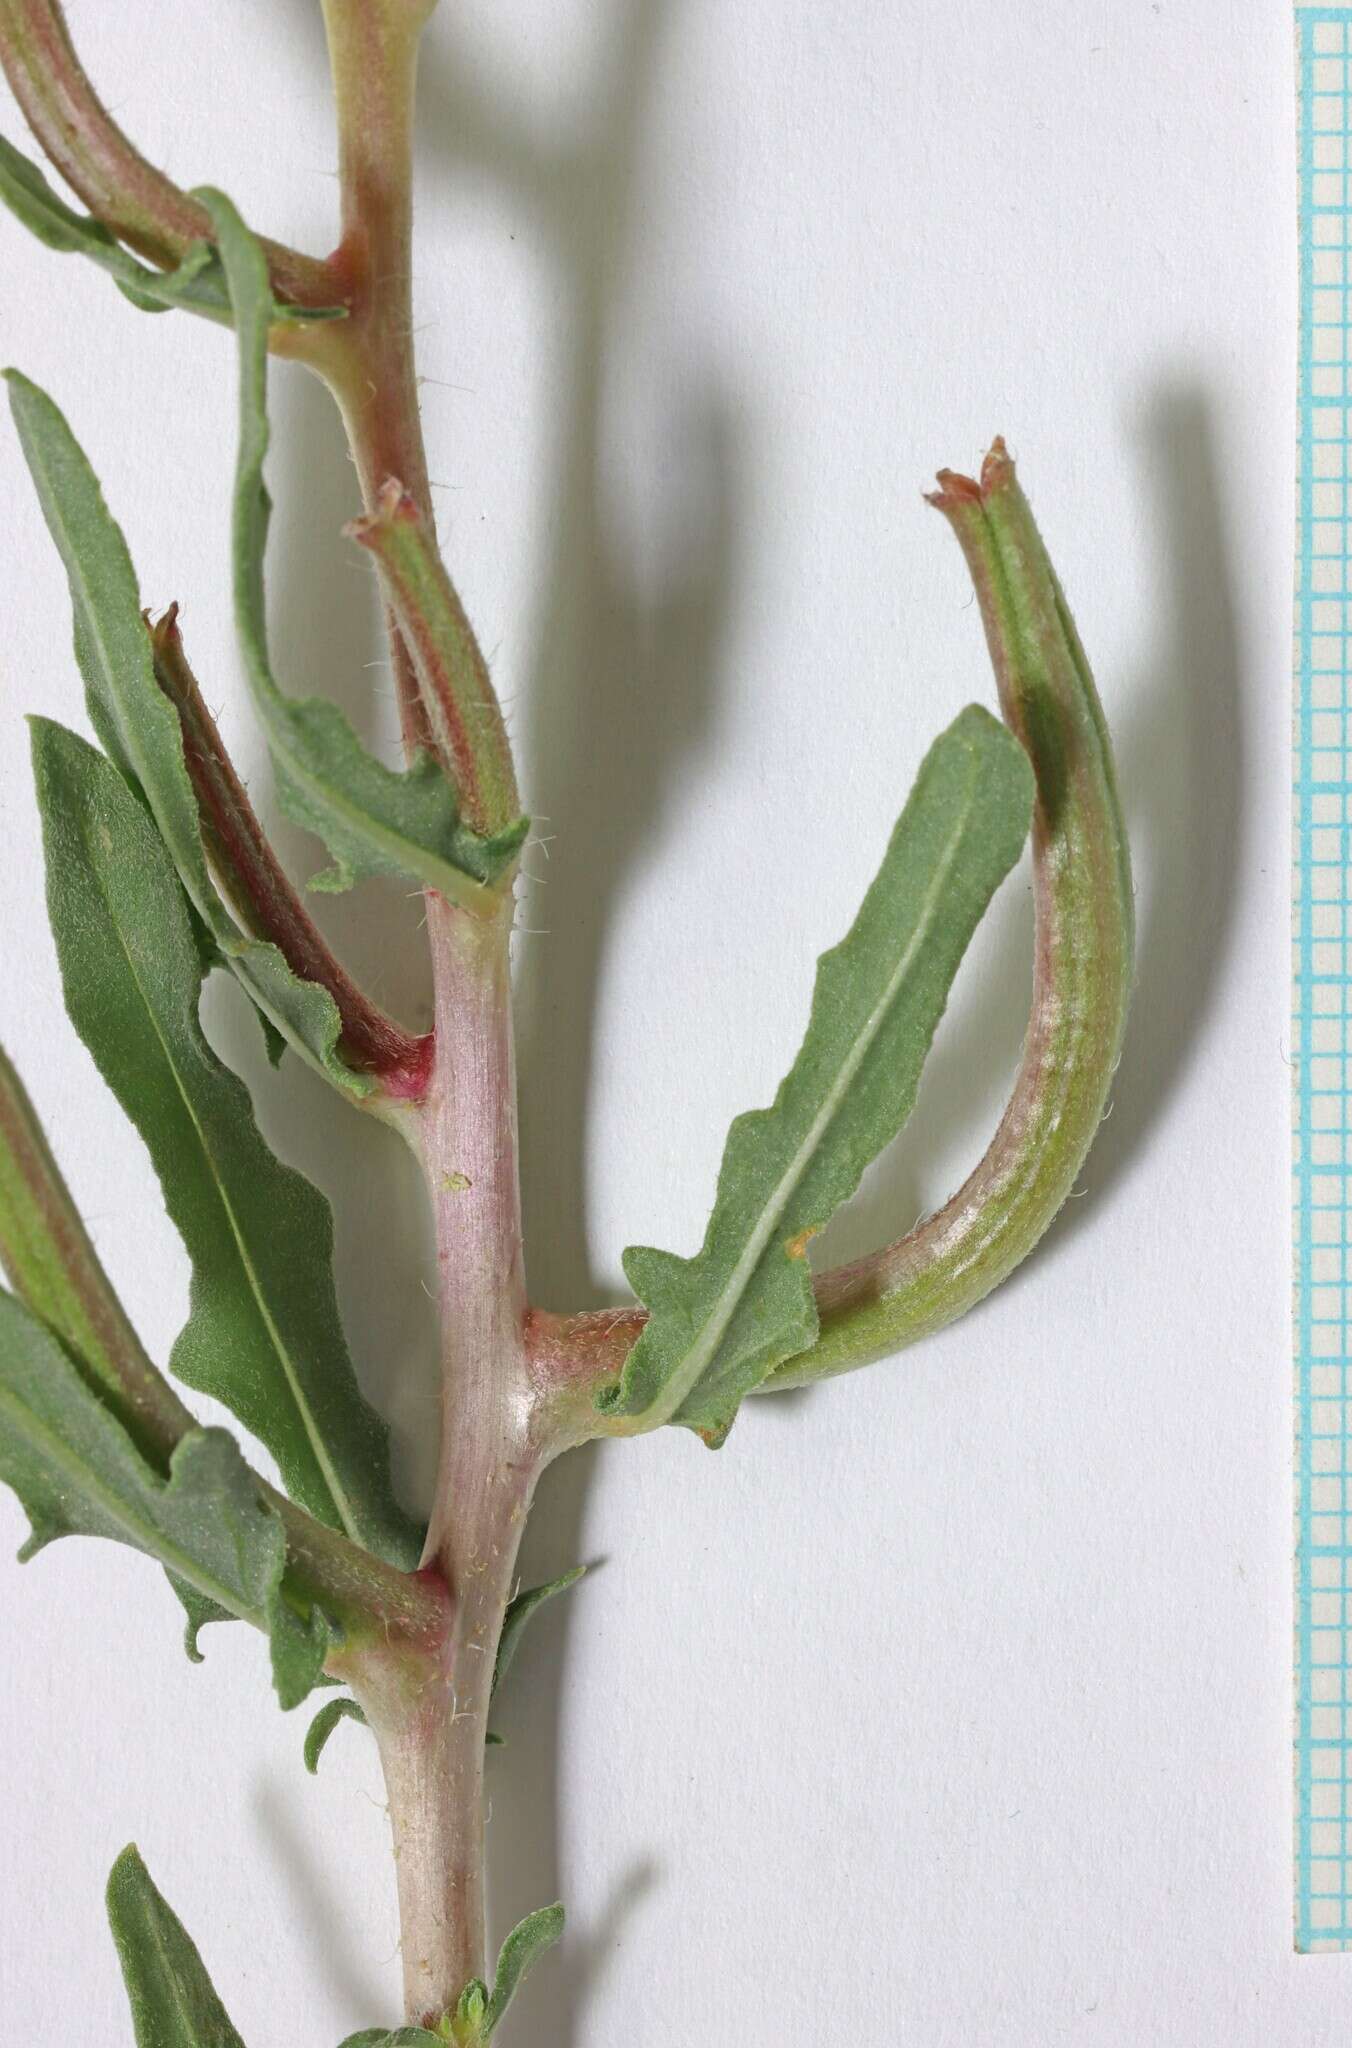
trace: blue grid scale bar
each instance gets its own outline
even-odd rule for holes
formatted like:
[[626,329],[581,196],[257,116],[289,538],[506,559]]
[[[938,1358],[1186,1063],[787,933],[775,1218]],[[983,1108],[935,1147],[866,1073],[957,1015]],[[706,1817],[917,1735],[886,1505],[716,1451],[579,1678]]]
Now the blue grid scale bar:
[[1294,1154],[1296,1421],[1296,1599],[1295,1942],[1301,1952],[1352,1949],[1352,916],[1352,434],[1352,9],[1296,5],[1300,172],[1300,311],[1297,558],[1295,599],[1294,978]]

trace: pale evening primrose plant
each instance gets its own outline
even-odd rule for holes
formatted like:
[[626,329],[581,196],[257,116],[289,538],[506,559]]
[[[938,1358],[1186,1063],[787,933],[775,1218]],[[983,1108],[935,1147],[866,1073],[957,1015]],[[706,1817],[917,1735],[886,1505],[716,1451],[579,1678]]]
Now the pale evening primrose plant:
[[[404,2013],[344,2044],[483,2043],[496,2031],[522,1974],[562,1932],[562,1907],[543,1905],[488,1955],[484,1886],[484,1760],[492,1701],[532,1612],[579,1575],[519,1591],[517,1553],[539,1475],[584,1442],[677,1426],[721,1447],[745,1398],[823,1381],[938,1331],[996,1287],[1038,1240],[1070,1191],[1103,1112],[1120,1050],[1131,970],[1132,888],[1106,724],[1074,625],[1003,443],[996,440],[977,480],[943,470],[932,498],[963,547],[987,632],[1002,717],[970,705],[931,746],[850,931],[820,960],[806,1034],[771,1104],[732,1123],[703,1244],[692,1257],[633,1246],[623,1263],[636,1302],[603,1312],[547,1313],[528,1296],[519,1206],[508,942],[527,818],[491,677],[436,544],[415,379],[410,264],[413,77],[432,0],[323,0],[338,118],[342,223],[334,253],[319,259],[257,237],[219,190],[182,191],[137,154],[82,72],[56,0],[0,0],[0,60],[33,131],[79,205],[0,139],[0,198],[52,250],[84,254],[139,308],[195,312],[232,332],[239,413],[230,574],[243,665],[286,815],[329,849],[311,892],[393,875],[424,892],[435,1020],[425,1036],[393,1019],[338,963],[262,829],[196,682],[174,610],[147,618],[121,532],[63,412],[17,369],[8,372],[9,403],[43,514],[70,581],[75,651],[97,747],[43,716],[31,721],[51,920],[70,1020],[147,1146],[193,1270],[189,1317],[164,1365],[187,1390],[215,1397],[275,1460],[280,1489],[258,1475],[230,1430],[203,1426],[138,1338],[87,1236],[13,1066],[0,1070],[0,1469],[33,1525],[26,1556],[68,1532],[120,1540],[162,1564],[187,1613],[189,1654],[204,1623],[238,1617],[262,1632],[283,1709],[322,1693],[304,1749],[310,1767],[342,1717],[370,1725],[387,1783],[402,1934]],[[206,976],[233,974],[255,1006],[273,1059],[304,1062],[331,1086],[338,1113],[379,1117],[406,1138],[424,1174],[440,1257],[440,1463],[430,1515],[413,1518],[394,1495],[386,1425],[359,1392],[334,1296],[331,1213],[317,1189],[268,1150],[244,1086],[205,1041],[197,1011]],[[347,532],[380,576],[407,759],[397,771],[368,753],[334,702],[293,697],[274,672],[264,604],[268,355],[305,364],[340,407],[366,504]],[[965,946],[1032,829],[1036,914],[1033,1006],[1011,1102],[982,1160],[951,1200],[893,1243],[840,1270],[813,1271],[807,1248],[904,1123]],[[130,1848],[115,1863],[107,1896],[140,2048],[242,2048],[194,1945]]]

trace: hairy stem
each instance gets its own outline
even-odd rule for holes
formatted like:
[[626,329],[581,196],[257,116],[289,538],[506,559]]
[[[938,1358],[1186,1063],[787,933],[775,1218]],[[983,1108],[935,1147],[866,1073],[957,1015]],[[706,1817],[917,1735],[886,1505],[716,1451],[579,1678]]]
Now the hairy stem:
[[521,1236],[508,946],[512,905],[502,903],[490,919],[479,920],[429,895],[428,920],[434,972],[436,1061],[423,1118],[424,1151],[436,1221],[442,1335],[442,1457],[425,1558],[440,1561],[453,1588],[477,1547],[473,1524],[475,1489],[490,1483],[504,1458],[514,1459],[531,1438],[533,1392],[524,1354],[525,1288]]
[[452,1628],[439,1667],[414,1689],[368,1682],[360,1672],[352,1681],[377,1737],[389,1802],[398,1893],[406,2020],[429,2027],[451,2009],[469,1980],[488,1978],[485,1879],[485,1745],[497,1647],[506,1605],[513,1591],[518,1546],[536,1476],[535,1460],[529,1455],[505,1457],[486,1476],[472,1521],[472,1545],[459,1576]]
[[485,922],[430,897],[428,907],[436,996],[436,1063],[423,1114],[423,1150],[436,1217],[443,1338],[441,1459],[425,1560],[450,1589],[452,1621],[439,1658],[417,1685],[390,1684],[379,1660],[352,1679],[379,1741],[389,1800],[397,1871],[407,2018],[428,2025],[452,2007],[469,1979],[487,1975],[484,1878],[484,1750],[498,1641],[514,1584],[517,1552],[536,1479],[547,1454],[535,1428],[535,1398],[527,1365],[508,973],[509,907]]
[[[331,265],[349,312],[342,331],[309,337],[311,362],[327,380],[341,408],[368,515],[376,511],[382,484],[396,476],[434,532],[426,458],[417,395],[412,316],[412,138],[418,43],[426,6],[381,4],[381,0],[323,0],[338,123],[342,235]],[[420,699],[413,660],[392,615],[388,625],[402,729],[409,750],[431,744],[430,728]]]
[[[430,2025],[452,2008],[469,1979],[487,1975],[484,1873],[484,1749],[497,1648],[533,1487],[548,1454],[535,1427],[535,1396],[526,1351],[509,964],[510,888],[476,917],[426,892],[435,1007],[433,1066],[419,1114],[420,1146],[436,1221],[442,1337],[442,1404],[439,1470],[424,1563],[449,1592],[451,1621],[434,1659],[411,1681],[407,1667],[392,1673],[380,1656],[357,1660],[351,1679],[378,1738],[388,1792],[396,1861],[407,2018]],[[431,547],[434,529],[417,398],[412,331],[411,244],[412,110],[418,39],[428,0],[323,0],[338,110],[344,231],[333,264],[350,317],[314,341],[310,361],[327,379],[342,410],[369,515],[378,514],[384,485],[396,478]],[[412,651],[392,611],[387,617],[405,743],[410,749],[436,744]]]

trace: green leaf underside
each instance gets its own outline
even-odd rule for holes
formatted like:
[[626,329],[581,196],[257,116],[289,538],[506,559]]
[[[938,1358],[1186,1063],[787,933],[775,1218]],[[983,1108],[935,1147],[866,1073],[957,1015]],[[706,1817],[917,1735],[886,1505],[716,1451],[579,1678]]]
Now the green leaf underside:
[[358,1389],[339,1320],[332,1274],[332,1218],[326,1201],[302,1175],[277,1161],[259,1134],[246,1088],[211,1052],[196,1018],[203,966],[178,880],[153,825],[113,767],[81,739],[47,720],[33,720],[33,747],[48,869],[48,904],[70,1017],[109,1086],[144,1138],[193,1268],[189,1318],[175,1345],[170,1364],[185,1383],[226,1403],[275,1456],[289,1492],[316,1517],[403,1568],[417,1564],[419,1533],[397,1507],[390,1478],[387,1431]]
[[515,1657],[527,1625],[540,1608],[557,1595],[571,1588],[586,1574],[586,1566],[571,1568],[551,1582],[527,1590],[514,1597],[507,1607],[500,1636],[493,1681],[493,1694],[497,1691]]
[[[229,294],[218,253],[206,242],[194,243],[174,270],[163,273],[140,262],[99,222],[72,209],[52,186],[41,169],[0,135],[0,200],[45,246],[57,252],[82,254],[110,274],[126,297],[142,310],[153,312],[182,308],[228,323],[232,315]],[[345,318],[345,307],[310,309],[269,300],[272,321],[312,321]]]
[[97,478],[59,409],[46,394],[16,371],[8,371],[9,402],[42,510],[68,576],[74,617],[75,646],[91,720],[107,755],[151,811],[196,913],[219,959],[232,968],[265,1018],[344,1092],[359,1097],[369,1092],[371,1082],[345,1065],[337,1051],[342,1022],[328,990],[295,976],[277,947],[241,932],[210,879],[203,848],[197,803],[186,765],[178,714],[156,682],[151,644],[143,620],[137,579],[124,538],[106,505]]
[[819,961],[807,1034],[771,1108],[741,1115],[730,1129],[703,1248],[691,1259],[642,1246],[626,1250],[623,1269],[650,1317],[618,1380],[600,1392],[597,1407],[646,1427],[677,1420],[719,1444],[731,1426],[740,1400],[781,1362],[810,1345],[818,1327],[805,1245],[856,1188],[865,1168],[910,1116],[923,1064],[963,953],[996,888],[1015,862],[1028,832],[1033,799],[1032,768],[1016,739],[975,704],[964,710],[930,750],[850,933]]
[[245,2048],[213,1987],[196,1946],[151,1879],[135,1846],[128,1846],[117,1859],[109,1878],[106,1896],[108,1914],[131,2007],[137,2048]]
[[305,1767],[311,1775],[317,1774],[321,1756],[332,1734],[343,1719],[350,1718],[364,1726],[368,1724],[364,1711],[354,1699],[344,1696],[329,1701],[317,1712],[306,1734],[303,1751]]
[[216,1428],[192,1432],[173,1450],[167,1479],[154,1470],[51,1332],[10,1295],[0,1290],[0,1478],[16,1492],[32,1528],[20,1555],[26,1560],[62,1535],[81,1534],[122,1542],[156,1559],[199,1597],[262,1628],[271,1638],[274,1683],[284,1707],[297,1704],[316,1683],[332,1637],[318,1610],[302,1619],[281,1592],[286,1550],[283,1527],[229,1433]]
[[563,1931],[565,1916],[563,1905],[556,1903],[535,1911],[520,1922],[507,1937],[499,1951],[494,1986],[481,2028],[481,2038],[487,2042],[503,2018],[523,1978],[546,1951],[557,1943]]
[[269,437],[266,408],[268,283],[264,253],[226,197],[205,189],[196,194],[212,217],[233,301],[240,356],[240,442],[234,499],[234,588],[237,625],[252,695],[273,757],[282,804],[295,822],[324,839],[335,865],[310,881],[311,888],[340,891],[360,877],[382,874],[412,878],[474,908],[484,904],[484,886],[494,883],[513,862],[528,828],[525,820],[490,838],[474,833],[460,818],[455,790],[434,758],[424,753],[405,771],[392,770],[365,750],[338,705],[324,699],[288,699],[273,678],[268,650],[263,565],[270,506],[263,473]]

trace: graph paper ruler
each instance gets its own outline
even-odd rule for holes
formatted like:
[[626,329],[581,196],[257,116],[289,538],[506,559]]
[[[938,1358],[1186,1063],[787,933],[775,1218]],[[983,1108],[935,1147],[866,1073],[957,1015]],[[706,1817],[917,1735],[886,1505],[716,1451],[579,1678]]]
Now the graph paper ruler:
[[1302,6],[1296,6],[1299,163],[1300,326],[1295,661],[1294,918],[1296,1537],[1295,1941],[1301,1952],[1352,1949],[1352,7]]

